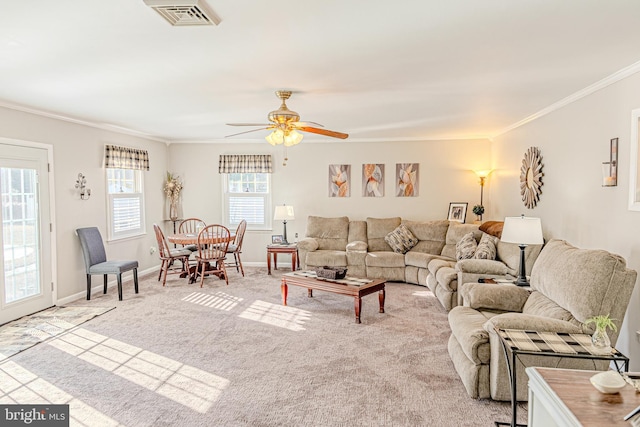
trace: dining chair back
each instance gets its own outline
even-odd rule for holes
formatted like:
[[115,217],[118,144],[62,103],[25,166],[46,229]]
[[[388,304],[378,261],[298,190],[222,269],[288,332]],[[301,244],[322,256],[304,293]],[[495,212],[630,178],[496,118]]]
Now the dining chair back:
[[225,263],[226,255],[231,236],[228,228],[221,225],[209,225],[200,231],[197,242],[198,252],[196,256],[197,265],[196,270],[201,277],[201,288],[203,285],[205,274],[215,274],[224,279],[228,286],[228,276],[226,272]]
[[136,295],[138,292],[138,277],[137,275],[138,261],[108,261],[106,255],[104,244],[100,233],[97,227],[78,228],[76,232],[79,238],[82,248],[86,271],[87,281],[87,300],[91,299],[91,275],[102,274],[104,279],[103,294],[107,294],[107,286],[108,274],[115,274],[117,277],[118,295],[121,302],[122,300],[122,273],[128,271],[133,270],[134,285]]
[[[188,260],[192,252],[189,250],[183,248],[173,249],[170,248],[163,232],[157,224],[153,224],[153,226],[158,246],[159,256],[161,260],[161,266],[159,274],[158,281],[162,278],[162,285],[165,286],[166,280],[168,274],[187,274],[188,266]],[[180,269],[177,268],[175,261],[180,261],[181,265]]]
[[[183,220],[179,225],[178,229],[178,233],[184,233],[193,234],[197,235],[203,228],[205,228],[206,224],[203,220],[196,218],[188,218]],[[197,246],[192,244],[190,245],[185,245],[184,248],[193,252],[197,251]]]
[[234,257],[234,262],[230,262],[226,264],[227,267],[231,267],[235,266],[237,271],[241,272],[244,278],[244,272],[241,260],[242,247],[244,235],[247,227],[247,220],[242,220],[238,225],[233,243],[229,244],[227,251],[228,254],[232,254]]

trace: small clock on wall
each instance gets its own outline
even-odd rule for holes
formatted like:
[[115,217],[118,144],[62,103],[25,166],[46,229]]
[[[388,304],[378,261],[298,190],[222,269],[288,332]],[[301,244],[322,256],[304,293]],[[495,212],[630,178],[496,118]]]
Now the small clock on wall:
[[523,202],[526,207],[530,209],[534,208],[539,200],[541,194],[542,178],[543,175],[542,170],[543,166],[542,161],[542,157],[538,148],[536,147],[530,147],[525,154],[522,162],[520,178],[520,189]]

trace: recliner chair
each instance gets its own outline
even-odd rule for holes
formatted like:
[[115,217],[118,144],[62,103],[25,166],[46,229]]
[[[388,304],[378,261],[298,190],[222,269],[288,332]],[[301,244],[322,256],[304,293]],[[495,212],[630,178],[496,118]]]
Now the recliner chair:
[[[490,398],[494,400],[510,400],[510,384],[503,349],[494,328],[592,334],[593,326],[584,324],[586,320],[596,315],[610,315],[619,328],[625,315],[637,275],[636,271],[626,268],[626,261],[620,256],[601,250],[579,249],[561,240],[551,240],[542,250],[533,267],[531,275],[531,291],[512,285],[476,283],[468,283],[461,287],[463,306],[454,307],[449,314],[449,321],[452,332],[448,344],[448,350],[453,363],[469,395],[473,398]],[[609,362],[561,357],[551,357],[520,355],[517,365],[517,400],[527,401],[527,377],[523,368],[531,366],[593,370],[606,370]],[[618,335],[617,331],[610,331],[611,343],[615,345]]]

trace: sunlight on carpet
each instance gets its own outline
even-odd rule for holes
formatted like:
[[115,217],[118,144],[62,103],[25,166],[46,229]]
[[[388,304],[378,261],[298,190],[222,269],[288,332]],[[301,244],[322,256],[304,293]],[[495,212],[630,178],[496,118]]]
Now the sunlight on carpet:
[[79,328],[47,343],[52,346],[100,368],[113,373],[129,381],[201,413],[205,413],[220,396],[222,392],[231,383],[226,379],[177,361],[84,329]]
[[239,317],[260,322],[267,324],[284,328],[294,331],[301,331],[306,329],[302,326],[311,317],[311,313],[307,311],[291,307],[274,304],[258,300],[256,300],[253,304],[240,314]]
[[222,310],[229,311],[238,305],[239,302],[243,301],[243,298],[236,297],[222,292],[217,292],[216,294],[212,295],[200,292],[194,292],[183,298],[182,301],[183,301],[206,306]]
[[430,291],[417,291],[412,293],[413,296],[416,296],[429,298],[433,298],[436,296]]
[[15,320],[0,327],[0,361],[8,358],[37,344],[60,334],[92,319],[114,309],[116,307],[77,307],[73,306],[63,307],[55,307]]
[[0,404],[69,404],[71,425],[88,426],[96,426],[115,427],[121,424],[99,411],[15,363],[10,361],[0,364]]

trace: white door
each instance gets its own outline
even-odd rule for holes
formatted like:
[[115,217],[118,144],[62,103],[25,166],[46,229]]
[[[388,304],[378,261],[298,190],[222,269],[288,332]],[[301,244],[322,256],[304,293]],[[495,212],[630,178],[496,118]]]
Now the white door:
[[48,149],[7,144],[0,144],[0,229],[0,280],[2,281],[0,303],[0,324],[31,314],[54,305],[52,271],[48,158]]

